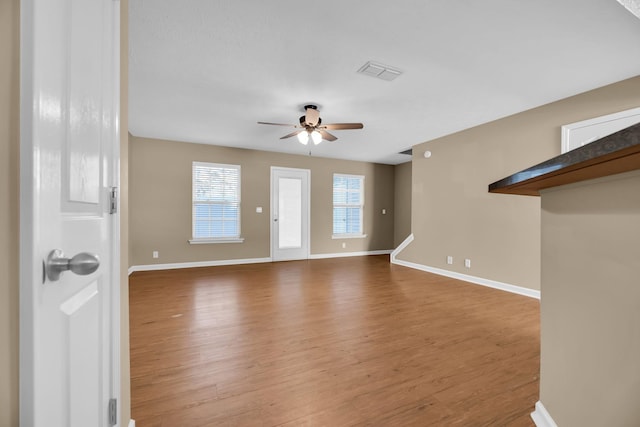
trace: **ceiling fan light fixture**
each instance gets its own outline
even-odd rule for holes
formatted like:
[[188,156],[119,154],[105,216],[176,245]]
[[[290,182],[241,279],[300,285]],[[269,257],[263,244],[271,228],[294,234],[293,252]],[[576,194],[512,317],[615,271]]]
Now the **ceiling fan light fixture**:
[[309,136],[308,132],[306,131],[300,131],[297,136],[298,140],[301,144],[306,145],[308,144]]
[[322,135],[316,130],[315,130],[311,132],[311,138],[314,144],[314,145],[318,145],[322,140]]
[[321,119],[317,110],[317,106],[309,104],[305,106],[306,114],[299,118],[299,124],[292,125],[283,123],[263,122],[259,121],[258,124],[292,127],[298,129],[279,138],[286,139],[296,136],[299,142],[304,145],[308,144],[310,139],[313,141],[314,145],[318,145],[324,140],[331,142],[336,141],[338,138],[330,133],[329,130],[339,130],[360,129],[364,128],[362,123],[335,123],[323,124]]

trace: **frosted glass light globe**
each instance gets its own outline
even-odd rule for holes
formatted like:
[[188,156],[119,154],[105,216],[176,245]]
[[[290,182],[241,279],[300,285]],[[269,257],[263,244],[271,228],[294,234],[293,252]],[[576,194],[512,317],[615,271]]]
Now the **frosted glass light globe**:
[[304,145],[307,145],[309,139],[309,135],[308,132],[304,131],[301,131],[297,136],[299,142]]
[[311,132],[311,137],[313,141],[314,144],[317,145],[322,141],[322,135],[317,130],[313,130],[315,131]]

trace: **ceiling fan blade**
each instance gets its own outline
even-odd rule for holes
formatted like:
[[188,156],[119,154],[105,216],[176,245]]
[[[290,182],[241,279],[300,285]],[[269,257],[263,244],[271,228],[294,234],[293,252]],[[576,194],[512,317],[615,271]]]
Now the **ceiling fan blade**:
[[284,139],[289,138],[295,136],[299,133],[304,131],[306,130],[300,130],[296,131],[281,137],[280,139]]
[[269,122],[256,122],[259,124],[272,125],[283,126],[292,127],[296,127],[296,125],[290,124],[275,123]]
[[337,130],[358,129],[362,129],[364,124],[360,123],[334,123],[332,124],[324,124],[320,127],[331,130]]
[[324,130],[319,130],[320,135],[321,134],[323,139],[333,142],[333,141],[337,140],[337,137]]

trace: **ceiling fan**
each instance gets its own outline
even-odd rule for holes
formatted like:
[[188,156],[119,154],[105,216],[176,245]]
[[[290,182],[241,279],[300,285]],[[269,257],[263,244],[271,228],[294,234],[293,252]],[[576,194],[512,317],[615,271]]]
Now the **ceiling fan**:
[[338,139],[326,130],[334,130],[363,129],[363,123],[344,123],[322,124],[322,120],[319,115],[318,107],[315,105],[304,105],[305,114],[299,118],[299,124],[294,125],[268,122],[258,122],[258,124],[274,125],[292,127],[300,129],[279,138],[284,139],[296,136],[301,144],[307,145],[310,138],[316,146],[323,140],[334,141]]

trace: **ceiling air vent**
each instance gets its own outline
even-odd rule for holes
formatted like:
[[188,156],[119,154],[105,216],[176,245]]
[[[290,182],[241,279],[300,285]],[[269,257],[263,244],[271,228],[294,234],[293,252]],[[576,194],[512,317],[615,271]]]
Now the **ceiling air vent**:
[[369,61],[358,70],[359,73],[367,75],[388,81],[391,81],[398,77],[403,72],[399,70],[392,67]]

